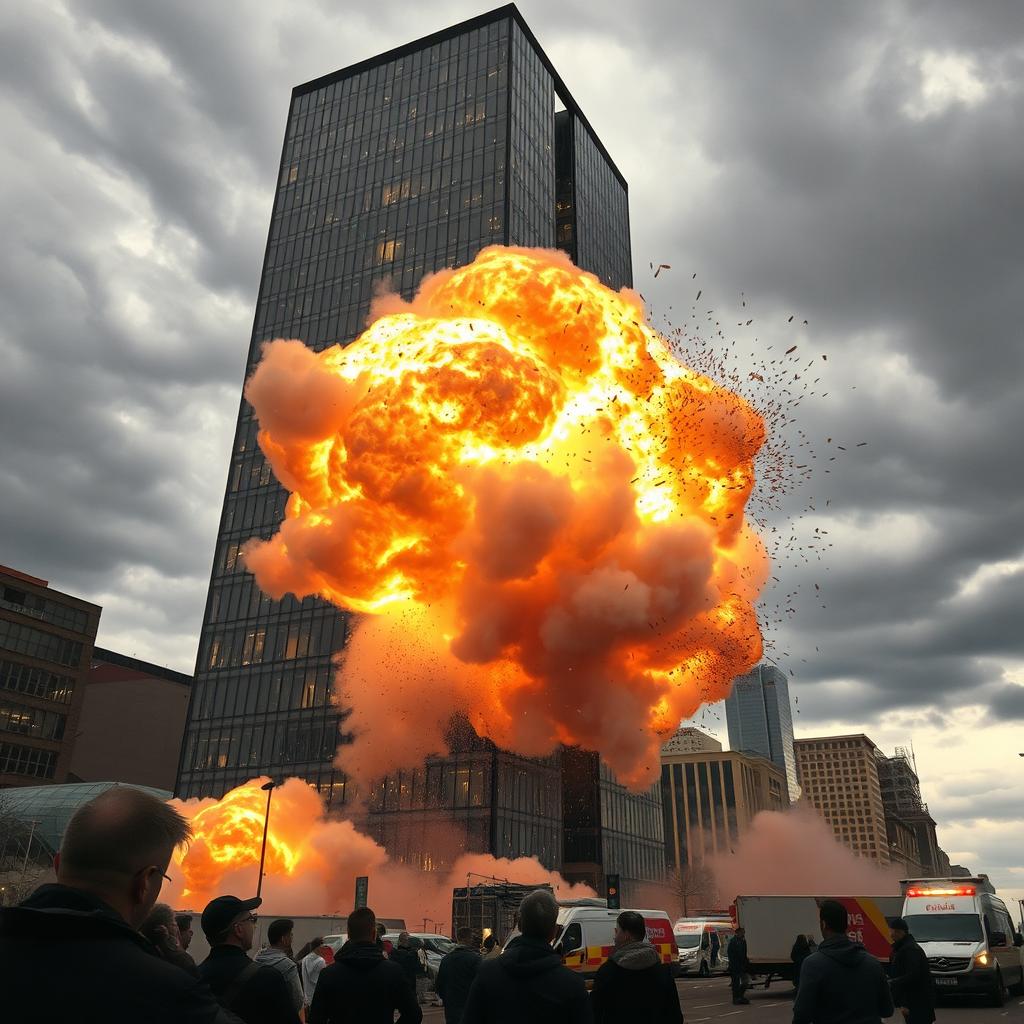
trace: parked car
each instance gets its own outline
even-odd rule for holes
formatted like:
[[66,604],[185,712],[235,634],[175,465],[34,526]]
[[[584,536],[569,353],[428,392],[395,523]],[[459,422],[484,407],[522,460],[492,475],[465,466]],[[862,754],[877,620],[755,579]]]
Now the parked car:
[[[421,933],[409,932],[410,937],[419,939],[425,948],[427,959],[428,974],[431,979],[436,979],[438,968],[444,955],[454,949],[456,944],[450,937],[434,933]],[[393,931],[385,934],[384,938],[397,947],[399,932]]]

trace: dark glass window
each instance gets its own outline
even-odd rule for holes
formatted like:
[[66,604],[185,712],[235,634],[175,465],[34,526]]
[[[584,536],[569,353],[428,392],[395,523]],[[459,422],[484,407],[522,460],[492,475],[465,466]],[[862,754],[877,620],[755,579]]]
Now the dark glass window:
[[0,647],[26,656],[71,667],[78,667],[82,658],[83,646],[81,642],[71,640],[31,627],[0,619]]
[[28,747],[8,742],[0,742],[0,774],[8,773],[40,778],[53,779],[58,756],[57,752]]
[[2,659],[0,663],[0,688],[19,693],[64,704],[70,704],[74,693],[74,681],[72,677],[63,675],[44,669]]

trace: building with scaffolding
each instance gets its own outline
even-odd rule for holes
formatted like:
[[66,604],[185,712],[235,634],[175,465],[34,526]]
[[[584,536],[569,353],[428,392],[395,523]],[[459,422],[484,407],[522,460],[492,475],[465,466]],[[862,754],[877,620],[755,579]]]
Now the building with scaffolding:
[[948,857],[938,844],[935,823],[923,799],[913,749],[899,746],[891,757],[875,750],[879,784],[885,811],[886,831],[893,860],[904,863],[908,870],[932,877],[948,877],[951,870]]

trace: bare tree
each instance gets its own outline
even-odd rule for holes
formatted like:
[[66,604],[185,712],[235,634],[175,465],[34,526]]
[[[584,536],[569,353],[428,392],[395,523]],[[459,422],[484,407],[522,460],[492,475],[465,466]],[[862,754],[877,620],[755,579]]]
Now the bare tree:
[[672,871],[669,875],[668,882],[673,896],[676,900],[683,917],[688,917],[693,909],[710,909],[717,901],[717,892],[711,871],[703,864],[692,864]]

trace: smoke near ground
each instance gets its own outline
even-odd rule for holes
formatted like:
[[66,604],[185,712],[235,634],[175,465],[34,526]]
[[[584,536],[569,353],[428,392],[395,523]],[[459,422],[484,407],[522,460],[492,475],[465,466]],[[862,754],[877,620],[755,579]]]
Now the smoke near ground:
[[445,751],[444,733],[455,711],[502,748],[539,755],[563,743],[598,751],[624,783],[641,790],[658,777],[660,739],[705,703],[725,697],[730,681],[761,656],[761,636],[753,605],[768,574],[764,548],[744,516],[765,431],[762,419],[742,397],[679,363],[662,337],[644,323],[643,302],[634,291],[611,292],[559,252],[490,247],[470,265],[427,278],[411,305],[393,296],[377,302],[369,328],[354,343],[315,354],[299,341],[271,341],[245,392],[260,422],[260,443],[281,483],[291,492],[285,520],[272,539],[250,541],[244,556],[260,587],[273,597],[316,594],[365,616],[346,655],[337,686],[357,742],[342,749],[338,763],[351,776],[366,780]]
[[[293,777],[273,791],[264,872],[262,915],[347,915],[354,905],[355,877],[369,876],[369,903],[379,916],[404,918],[411,923],[426,918],[438,923],[450,922],[453,888],[466,885],[469,876],[493,877],[525,884],[551,884],[560,899],[597,895],[587,885],[569,885],[558,873],[546,870],[535,858],[503,859],[484,854],[461,854],[446,871],[426,872],[392,861],[386,850],[347,820],[327,817],[319,793],[304,781]],[[199,911],[214,897],[228,892],[245,898],[256,892],[267,795],[261,788],[266,777],[251,780],[221,798],[171,802],[191,821],[195,836],[188,849],[177,852],[169,872],[173,880],[165,886],[161,898],[178,908]]]

